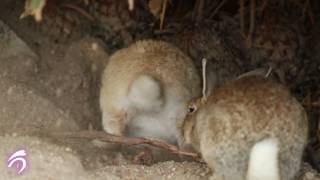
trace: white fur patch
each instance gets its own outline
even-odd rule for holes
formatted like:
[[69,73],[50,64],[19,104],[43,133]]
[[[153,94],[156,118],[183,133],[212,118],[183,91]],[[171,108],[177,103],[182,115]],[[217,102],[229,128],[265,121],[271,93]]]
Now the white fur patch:
[[177,142],[176,135],[177,137],[176,125],[176,121],[180,118],[184,118],[186,113],[184,104],[171,95],[167,100],[165,105],[161,109],[159,112],[146,112],[146,111],[136,114],[133,118],[129,123],[128,128],[130,136],[143,137],[162,139],[168,142],[175,144]]
[[159,109],[160,107],[163,103],[163,101],[161,97],[161,87],[159,82],[153,78],[149,76],[145,75],[141,75],[136,79],[132,83],[128,94],[129,106],[132,106],[140,110],[154,110],[152,111]]
[[270,138],[261,141],[255,144],[251,150],[248,171],[248,180],[280,180],[279,170],[278,159],[278,140],[275,138]]

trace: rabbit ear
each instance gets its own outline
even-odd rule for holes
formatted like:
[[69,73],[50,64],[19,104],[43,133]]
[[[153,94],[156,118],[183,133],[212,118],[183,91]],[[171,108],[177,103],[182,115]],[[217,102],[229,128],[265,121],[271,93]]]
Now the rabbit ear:
[[218,78],[217,73],[214,67],[214,63],[213,65],[212,62],[207,60],[208,59],[204,58],[202,60],[202,77],[203,81],[202,86],[203,84],[202,92],[202,96],[201,101],[206,101],[208,97],[212,94],[215,88],[217,87],[219,79]]
[[208,96],[207,85],[207,76],[206,71],[207,59],[203,58],[202,61],[202,78],[203,80],[202,87],[203,85],[202,90],[202,96],[201,100],[204,101],[206,101]]
[[265,74],[265,78],[268,78],[272,72],[273,70],[274,69],[270,66],[268,69],[267,73]]
[[267,69],[264,67],[260,68],[258,68],[244,73],[238,76],[237,79],[240,79],[244,77],[251,76],[259,76],[267,78],[269,78],[270,74],[271,74],[273,69],[271,68],[273,67],[270,67]]

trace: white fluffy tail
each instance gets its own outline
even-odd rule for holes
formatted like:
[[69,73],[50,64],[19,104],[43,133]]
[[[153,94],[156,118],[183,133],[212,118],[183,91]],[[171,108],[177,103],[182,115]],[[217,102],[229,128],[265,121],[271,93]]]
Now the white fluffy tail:
[[128,97],[130,105],[140,110],[152,111],[152,110],[156,111],[161,107],[163,103],[163,99],[161,89],[161,83],[152,77],[147,75],[141,75],[135,79],[131,85],[129,90]]
[[248,166],[248,170],[247,179],[250,180],[280,180],[278,156],[278,140],[275,138],[270,138],[261,141],[255,144],[251,150],[249,163]]

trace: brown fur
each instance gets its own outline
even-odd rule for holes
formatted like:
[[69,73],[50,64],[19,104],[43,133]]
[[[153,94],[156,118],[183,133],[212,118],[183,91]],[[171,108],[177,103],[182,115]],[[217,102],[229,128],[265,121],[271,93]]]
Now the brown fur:
[[246,76],[244,77],[227,83],[223,86],[215,91],[213,95],[209,97],[207,101],[202,102],[198,100],[190,103],[198,108],[198,110],[188,116],[182,125],[180,133],[182,144],[191,144],[197,151],[201,152],[204,159],[214,171],[213,177],[230,180],[241,180],[245,179],[247,170],[250,151],[254,144],[266,138],[274,137],[279,139],[279,158],[280,176],[282,180],[288,180],[293,178],[299,169],[303,151],[307,142],[308,126],[307,116],[303,108],[284,86],[260,76]]
[[[111,57],[104,72],[102,80],[102,86],[100,94],[100,104],[102,112],[108,112],[112,117],[114,113],[114,130],[115,134],[121,135],[125,134],[124,129],[129,123],[131,118],[135,116],[138,113],[145,113],[143,112],[137,112],[137,109],[126,107],[121,103],[126,99],[132,83],[136,79],[141,75],[147,75],[158,81],[161,87],[161,96],[160,98],[164,105],[174,97],[179,103],[184,104],[182,109],[185,109],[189,100],[200,95],[200,79],[191,59],[183,53],[179,49],[168,43],[160,41],[144,40],[145,41],[140,41],[128,47],[118,51],[113,55]],[[105,122],[104,126],[109,126],[111,123]],[[128,116],[116,116],[119,114],[125,114]]]

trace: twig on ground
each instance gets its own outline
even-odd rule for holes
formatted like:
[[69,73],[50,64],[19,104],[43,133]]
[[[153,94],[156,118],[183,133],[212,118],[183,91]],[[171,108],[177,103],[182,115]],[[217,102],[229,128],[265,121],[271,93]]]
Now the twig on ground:
[[215,9],[211,15],[210,15],[209,19],[212,19],[218,12],[221,8],[227,1],[228,0],[223,0]]
[[320,101],[315,101],[317,102],[304,102],[303,105],[306,106],[311,107],[309,106],[314,107],[320,107]]
[[161,140],[143,138],[139,137],[126,137],[113,135],[100,131],[80,131],[78,132],[60,132],[50,133],[53,137],[62,138],[75,138],[94,139],[98,139],[102,141],[112,143],[123,144],[129,146],[135,145],[139,145],[143,144],[152,146],[166,150],[171,153],[179,155],[186,156],[193,158],[195,160],[200,161],[200,156],[196,153],[179,150],[178,147],[177,147],[166,142]]
[[156,35],[161,35],[170,34],[174,34],[174,29],[167,29],[159,30],[155,29],[153,33]]
[[89,20],[93,22],[94,20],[95,22],[95,18],[86,11],[83,9],[74,5],[70,4],[63,4],[60,6],[71,9],[77,12],[82,15]]

